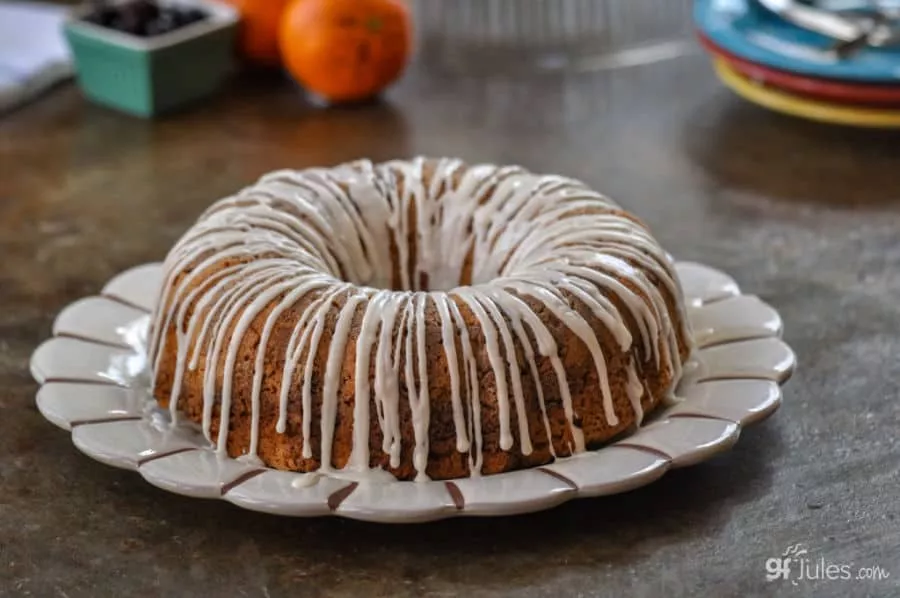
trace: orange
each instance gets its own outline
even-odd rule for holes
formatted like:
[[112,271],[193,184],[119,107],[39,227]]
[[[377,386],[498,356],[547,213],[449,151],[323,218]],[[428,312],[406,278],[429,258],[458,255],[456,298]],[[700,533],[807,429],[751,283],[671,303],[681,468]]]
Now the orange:
[[250,62],[267,66],[280,66],[281,60],[278,39],[279,27],[283,13],[290,0],[224,0],[229,4],[235,7],[240,12],[241,16],[239,35],[239,45],[242,55]]
[[411,50],[411,16],[403,0],[294,0],[285,11],[279,31],[279,44],[285,68],[309,91],[333,103],[361,101],[373,97],[400,77],[406,66]]

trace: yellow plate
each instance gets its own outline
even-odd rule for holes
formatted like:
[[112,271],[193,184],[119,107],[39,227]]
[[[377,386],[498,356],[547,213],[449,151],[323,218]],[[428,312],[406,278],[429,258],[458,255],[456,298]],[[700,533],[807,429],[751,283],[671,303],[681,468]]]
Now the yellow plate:
[[804,98],[754,83],[736,72],[722,60],[714,59],[714,68],[720,80],[734,92],[748,101],[778,112],[807,119],[834,124],[876,128],[900,128],[900,110],[880,109],[835,104]]

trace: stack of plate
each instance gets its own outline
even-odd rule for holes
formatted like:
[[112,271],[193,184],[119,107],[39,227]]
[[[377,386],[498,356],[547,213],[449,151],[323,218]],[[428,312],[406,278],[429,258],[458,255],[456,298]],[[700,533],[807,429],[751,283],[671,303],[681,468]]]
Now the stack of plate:
[[[900,14],[900,7],[878,13],[862,11],[879,5],[876,0],[824,0],[803,2],[787,0],[696,0],[694,18],[700,41],[713,58],[716,73],[725,85],[749,101],[773,110],[808,119],[848,125],[884,128],[900,128],[900,35],[895,39],[889,36],[900,31],[900,23],[883,15]],[[882,21],[869,19],[875,13]]]

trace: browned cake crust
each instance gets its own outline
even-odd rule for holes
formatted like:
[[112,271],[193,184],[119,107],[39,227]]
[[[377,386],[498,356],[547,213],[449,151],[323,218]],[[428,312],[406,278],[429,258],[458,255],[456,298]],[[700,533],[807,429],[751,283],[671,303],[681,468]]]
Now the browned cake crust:
[[[513,447],[501,449],[501,419],[496,369],[491,362],[483,323],[461,297],[450,296],[462,316],[476,366],[478,409],[464,409],[465,430],[473,431],[473,417],[480,423],[482,474],[491,474],[542,465],[572,454],[577,444],[574,434],[581,431],[586,449],[594,449],[634,429],[642,415],[634,409],[627,385],[634,374],[643,389],[640,404],[644,413],[652,411],[667,394],[690,350],[682,300],[640,258],[621,258],[646,278],[644,285],[626,275],[614,277],[649,307],[655,304],[646,289],[655,289],[666,308],[656,323],[675,337],[678,352],[669,360],[657,358],[669,351],[666,334],[656,334],[653,350],[648,352],[640,340],[647,334],[620,293],[598,286],[598,290],[613,304],[634,341],[626,351],[588,303],[566,289],[559,290],[570,308],[588,323],[603,352],[616,421],[612,423],[603,406],[600,375],[586,343],[543,302],[515,290],[510,293],[527,303],[554,338],[571,393],[573,417],[570,425],[561,388],[550,357],[536,354],[537,380],[533,375],[525,344],[512,334],[513,355],[500,343],[504,363],[517,363],[532,451],[524,455],[516,408],[510,412]],[[324,458],[336,470],[347,466],[354,444],[356,375],[366,375],[375,380],[375,360],[371,359],[368,372],[357,373],[357,348],[367,301],[355,306],[348,335],[336,334],[339,317],[354,289],[339,293],[325,312],[321,341],[302,350],[287,391],[286,424],[283,434],[277,431],[287,347],[305,311],[329,289],[321,288],[306,293],[274,318],[268,341],[264,343],[260,392],[255,410],[252,398],[257,356],[267,321],[288,293],[282,292],[257,311],[238,340],[236,318],[219,334],[235,343],[237,357],[230,380],[228,431],[224,448],[232,458],[250,453],[254,427],[258,430],[257,456],[270,468],[306,472],[318,470]],[[427,296],[424,314],[425,376],[421,376],[420,351],[395,351],[399,360],[399,410],[401,446],[399,465],[393,468],[383,445],[383,428],[374,391],[368,398],[368,466],[388,470],[401,480],[415,479],[417,472],[413,459],[416,437],[407,384],[427,386],[429,404],[427,474],[432,479],[452,479],[471,475],[475,445],[460,451],[453,409],[450,368],[455,367],[459,380],[467,380],[464,359],[451,363],[443,343],[442,321],[433,297]],[[193,259],[169,260],[168,288],[154,322],[157,332],[154,392],[161,406],[168,408],[176,390],[178,410],[194,422],[202,423],[209,351],[201,351],[195,369],[179,365],[179,348],[198,343],[200,331],[177,330],[178,319],[163,316],[183,311],[182,324],[213,308],[210,301],[202,305],[201,299],[235,264],[250,264],[261,255],[224,256],[219,260],[207,251]],[[340,353],[340,370],[331,454],[323,456],[321,427],[327,363],[334,350]],[[208,431],[213,441],[219,436],[227,360],[216,360]],[[419,257],[414,227],[408,235],[407,271],[413,271]],[[582,212],[612,214],[637,224],[633,217],[615,207],[601,203]],[[400,250],[391,245],[393,289],[401,288]],[[459,284],[472,283],[472,249],[465,259]],[[311,391],[311,414],[303,413],[302,386],[308,379]],[[496,192],[502,177],[481,189],[480,205]],[[439,163],[428,161],[422,173],[428,189]],[[310,418],[308,443],[312,456],[304,458],[303,416]],[[457,188],[466,169],[458,167],[443,185]],[[456,356],[465,353],[460,329],[454,333]],[[402,338],[402,321],[395,319],[391,338]],[[416,222],[416,201],[410,201],[409,222]],[[512,386],[512,366],[503,369],[508,388]],[[377,333],[370,354],[375,354],[383,337]],[[532,329],[525,329],[532,347],[538,344]],[[510,315],[501,313],[508,328],[514,327]],[[427,273],[415,283],[427,289]],[[315,351],[311,367],[306,367],[310,349]],[[173,389],[181,366],[180,386]],[[543,409],[537,389],[543,390]]]

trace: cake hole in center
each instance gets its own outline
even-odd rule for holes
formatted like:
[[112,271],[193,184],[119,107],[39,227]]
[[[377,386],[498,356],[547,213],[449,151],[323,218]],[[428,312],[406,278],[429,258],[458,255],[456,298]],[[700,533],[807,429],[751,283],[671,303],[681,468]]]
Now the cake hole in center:
[[416,291],[433,292],[450,291],[458,287],[487,282],[500,274],[493,272],[481,272],[479,277],[474,276],[473,250],[469,241],[467,251],[461,253],[459,248],[442,247],[435,241],[423,251],[425,239],[419,238],[417,242],[409,243],[402,254],[395,244],[390,249],[390,263],[379,263],[375,260],[370,261],[371,268],[365,280],[358,280],[352,275],[347,277],[348,282],[366,287],[396,291]]

